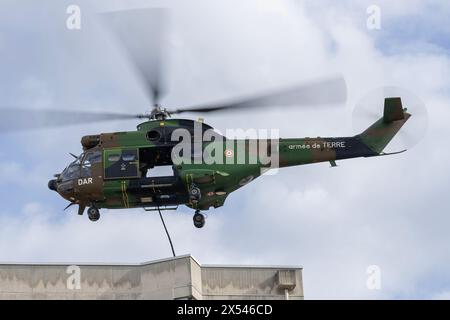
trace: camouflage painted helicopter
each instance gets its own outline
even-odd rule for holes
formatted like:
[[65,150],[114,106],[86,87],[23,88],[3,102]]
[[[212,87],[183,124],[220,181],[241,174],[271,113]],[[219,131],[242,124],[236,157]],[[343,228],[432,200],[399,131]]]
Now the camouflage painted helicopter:
[[[194,221],[195,227],[203,227],[205,220],[200,211],[222,206],[228,195],[258,177],[272,163],[238,163],[236,151],[240,142],[244,142],[246,157],[250,156],[250,140],[242,141],[237,140],[214,142],[203,142],[204,146],[220,142],[223,160],[212,164],[198,163],[187,161],[174,164],[172,150],[180,142],[172,140],[172,135],[175,130],[182,128],[194,135],[195,121],[182,119],[166,119],[166,112],[158,108],[151,120],[140,124],[136,131],[108,133],[83,137],[81,142],[84,152],[61,173],[56,175],[56,179],[49,180],[49,188],[57,192],[72,204],[79,204],[79,215],[89,206],[88,213],[89,219],[96,221],[100,217],[99,208],[113,209],[142,207],[147,208],[162,207],[166,209],[174,209],[182,203],[195,210]],[[275,148],[271,141],[267,141],[267,149],[263,152],[279,158],[279,168],[327,161],[336,167],[336,160],[384,155],[383,150],[410,116],[402,107],[400,98],[387,98],[385,102],[383,117],[361,134],[351,137],[280,139]],[[159,166],[173,166],[173,176],[152,176],[152,170]],[[201,122],[202,131],[213,128]]]
[[[108,24],[125,47],[148,92],[149,99],[155,106],[149,115],[127,115],[54,111],[2,110],[2,117],[16,129],[22,127],[29,128],[54,124],[53,118],[57,116],[60,123],[72,124],[99,121],[135,118],[148,120],[137,126],[137,131],[106,133],[84,136],[81,141],[84,152],[48,183],[48,187],[70,202],[69,206],[78,205],[78,214],[82,215],[88,206],[87,214],[90,220],[97,221],[100,216],[100,209],[144,208],[148,210],[175,209],[179,205],[186,205],[195,210],[193,221],[197,228],[204,227],[205,219],[201,211],[222,206],[228,195],[260,176],[265,170],[274,167],[274,162],[263,162],[258,156],[254,162],[239,163],[237,150],[243,145],[244,157],[250,158],[255,151],[251,147],[253,140],[230,140],[216,133],[215,138],[208,141],[203,140],[205,132],[211,131],[212,127],[202,122],[184,119],[170,119],[172,115],[186,112],[199,113],[277,106],[315,106],[343,103],[346,99],[345,81],[340,77],[294,87],[258,96],[230,101],[168,110],[161,107],[159,102],[164,91],[160,75],[161,50],[155,50],[155,38],[161,41],[160,30],[164,13],[159,10],[135,10],[108,14]],[[303,138],[257,141],[258,151],[277,159],[276,167],[285,167],[322,162],[329,162],[336,167],[336,160],[384,155],[383,150],[411,115],[402,106],[401,98],[396,97],[385,98],[383,116],[360,135],[349,137],[319,138]],[[211,163],[204,160],[205,149],[214,145],[216,161]],[[162,166],[171,167],[172,174],[164,176],[153,176],[155,169]],[[174,139],[174,133],[180,129],[189,134],[189,142]],[[174,148],[181,145],[192,152],[179,153],[180,160],[174,160]],[[141,30],[150,30],[148,43],[138,36]],[[192,150],[200,143],[200,161],[194,161],[199,156]],[[32,119],[27,123],[19,125],[16,119]],[[200,140],[196,134],[196,128],[200,130]],[[26,112],[26,117],[19,116],[19,112]],[[159,41],[156,47],[161,48]]]

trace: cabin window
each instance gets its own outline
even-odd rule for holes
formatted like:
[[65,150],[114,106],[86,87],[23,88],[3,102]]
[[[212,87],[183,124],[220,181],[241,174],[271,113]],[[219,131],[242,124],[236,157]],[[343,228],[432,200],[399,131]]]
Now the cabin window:
[[123,154],[122,157],[123,161],[135,161],[136,159],[136,155],[134,154]]
[[105,152],[104,175],[105,179],[112,179],[135,178],[139,177],[139,164],[138,149],[134,148],[125,148],[120,150],[114,149],[109,150],[107,149],[103,152]]
[[116,162],[120,160],[121,155],[119,154],[110,154],[108,157],[108,161],[111,162]]

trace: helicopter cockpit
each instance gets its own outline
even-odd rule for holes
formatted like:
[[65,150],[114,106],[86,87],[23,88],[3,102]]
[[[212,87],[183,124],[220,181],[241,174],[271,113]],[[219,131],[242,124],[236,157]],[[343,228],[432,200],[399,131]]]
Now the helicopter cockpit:
[[92,165],[101,162],[102,156],[100,151],[88,151],[83,153],[64,169],[60,176],[61,182],[72,180],[84,177],[88,177],[92,176]]
[[82,177],[81,176],[80,168],[81,160],[84,155],[82,154],[74,161],[70,164],[64,169],[59,177],[61,180],[61,182],[63,182],[75,179]]

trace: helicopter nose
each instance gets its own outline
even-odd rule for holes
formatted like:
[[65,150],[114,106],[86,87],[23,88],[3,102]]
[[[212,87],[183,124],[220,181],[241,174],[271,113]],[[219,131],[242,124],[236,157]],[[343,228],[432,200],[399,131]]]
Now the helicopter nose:
[[56,190],[59,194],[61,196],[65,199],[72,202],[75,200],[75,191],[73,185],[74,187],[74,181],[72,180],[68,180],[70,181],[67,181],[56,184]]
[[53,191],[57,191],[57,188],[56,181],[54,178],[52,181],[51,179],[48,183],[48,188]]

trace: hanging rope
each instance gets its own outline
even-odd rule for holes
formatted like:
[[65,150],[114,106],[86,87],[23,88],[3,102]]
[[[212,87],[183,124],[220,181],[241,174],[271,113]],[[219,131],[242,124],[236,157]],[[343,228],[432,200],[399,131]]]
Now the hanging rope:
[[172,241],[168,231],[165,223],[159,206],[157,206],[158,211],[164,228],[168,238],[171,248],[172,252],[174,257],[177,257],[176,256]]

